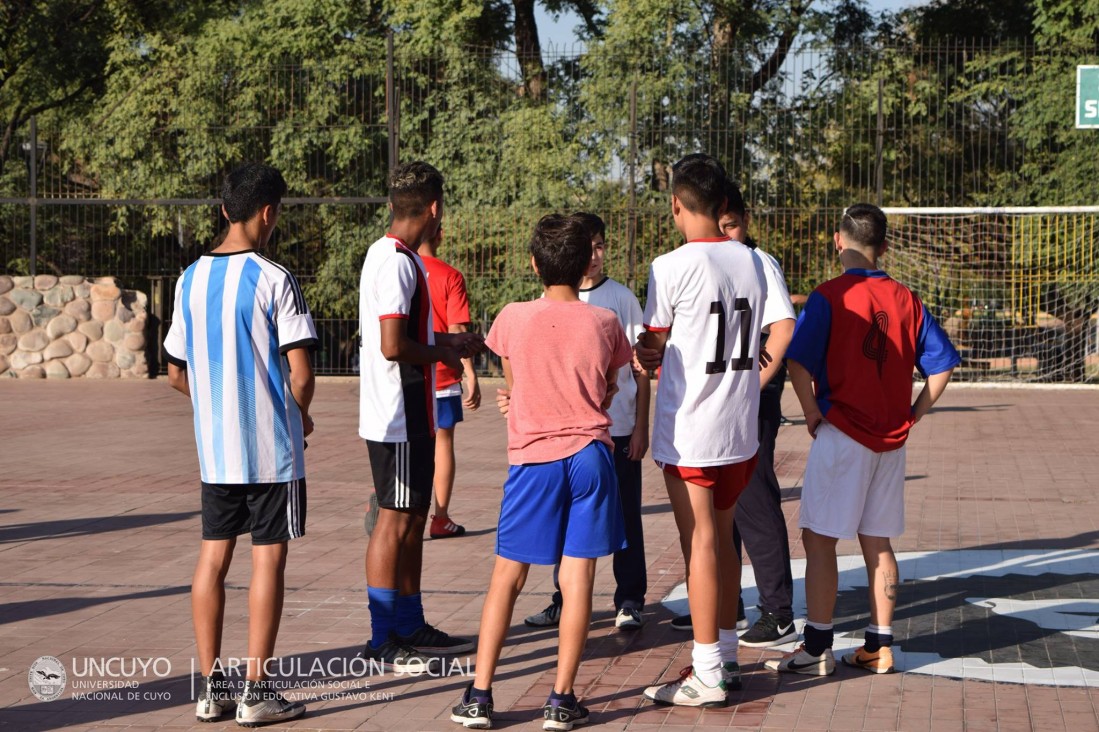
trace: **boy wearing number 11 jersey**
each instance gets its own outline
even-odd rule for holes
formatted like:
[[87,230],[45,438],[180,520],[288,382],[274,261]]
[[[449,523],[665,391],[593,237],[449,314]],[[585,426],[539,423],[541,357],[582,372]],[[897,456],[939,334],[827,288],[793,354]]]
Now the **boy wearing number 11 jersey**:
[[694,635],[693,662],[676,681],[648,688],[644,695],[658,703],[694,706],[725,706],[727,688],[739,688],[740,674],[736,659],[736,620],[741,568],[732,544],[734,506],[752,474],[758,449],[757,422],[760,386],[759,355],[766,285],[761,263],[748,247],[725,236],[717,223],[726,206],[724,168],[707,155],[689,155],[673,166],[672,205],[674,221],[687,244],[652,261],[644,321],[646,330],[638,344],[638,358],[645,368],[662,367],[656,402],[652,442],[653,458],[662,467],[684,554]]

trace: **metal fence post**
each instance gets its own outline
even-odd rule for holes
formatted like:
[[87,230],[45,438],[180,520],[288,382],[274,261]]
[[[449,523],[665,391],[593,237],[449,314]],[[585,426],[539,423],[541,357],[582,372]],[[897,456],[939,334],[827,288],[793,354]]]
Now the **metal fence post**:
[[387,32],[386,55],[386,110],[388,145],[388,168],[391,173],[398,166],[399,141],[399,101],[396,87],[394,49],[394,35],[391,28]]
[[631,291],[636,292],[636,239],[637,217],[636,182],[637,152],[637,82],[636,77],[631,81],[630,98],[630,148],[628,168],[629,172],[629,195],[627,228],[628,260],[627,285]]
[[30,195],[29,202],[30,224],[30,258],[29,273],[33,278],[37,273],[37,212],[38,208],[37,173],[38,141],[36,115],[32,115],[30,119],[30,148],[28,152],[29,160],[29,177]]
[[877,115],[875,153],[876,164],[875,177],[877,204],[880,208],[883,204],[883,157],[884,135],[883,96],[884,80],[879,76],[877,92]]

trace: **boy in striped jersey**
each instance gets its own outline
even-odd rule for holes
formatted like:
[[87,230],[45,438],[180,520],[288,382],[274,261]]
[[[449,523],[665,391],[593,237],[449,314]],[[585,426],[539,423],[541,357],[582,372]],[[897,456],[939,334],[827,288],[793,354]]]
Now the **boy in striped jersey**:
[[261,164],[247,164],[231,172],[222,187],[223,213],[231,225],[223,243],[188,267],[177,283],[172,324],[164,344],[170,386],[191,397],[201,476],[203,538],[192,587],[192,609],[202,681],[196,712],[198,721],[215,721],[233,705],[219,661],[225,600],[224,581],[239,534],[252,533],[253,576],[249,594],[249,646],[246,682],[235,716],[239,725],[253,726],[297,718],[306,711],[302,703],[288,701],[267,685],[264,668],[273,655],[282,607],[287,541],[304,535],[306,504],[304,437],[314,429],[308,411],[315,387],[310,353],[318,339],[300,287],[289,271],[260,254],[276,227],[286,184],[278,170]]

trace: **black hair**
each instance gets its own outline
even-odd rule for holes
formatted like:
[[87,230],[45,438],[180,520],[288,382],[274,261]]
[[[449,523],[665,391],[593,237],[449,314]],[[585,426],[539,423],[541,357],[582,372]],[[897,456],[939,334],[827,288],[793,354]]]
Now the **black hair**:
[[871,204],[859,203],[846,208],[841,219],[840,230],[843,234],[857,245],[879,249],[884,245],[886,237],[887,221],[885,214],[879,207]]
[[725,208],[725,212],[735,214],[743,218],[746,214],[746,207],[742,193],[738,185],[734,181],[727,179],[723,191],[726,201]]
[[673,165],[671,191],[691,213],[707,215],[716,221],[725,207],[725,185],[727,178],[725,169],[714,157],[700,153],[686,156]]
[[248,221],[266,206],[278,206],[287,191],[287,185],[281,173],[273,167],[258,163],[246,163],[236,168],[228,174],[223,183],[221,193],[223,206],[230,223],[236,223]]
[[589,232],[590,238],[594,239],[597,236],[602,236],[605,240],[606,232],[605,224],[601,217],[593,213],[587,212],[577,212],[571,215],[579,220]]
[[578,287],[589,266],[592,255],[591,235],[583,222],[576,216],[565,216],[554,213],[542,217],[535,226],[529,247],[544,286],[563,285]]
[[394,218],[399,219],[418,217],[434,202],[441,201],[443,194],[444,179],[439,171],[430,164],[420,161],[414,161],[399,166],[392,171],[388,179],[389,198]]

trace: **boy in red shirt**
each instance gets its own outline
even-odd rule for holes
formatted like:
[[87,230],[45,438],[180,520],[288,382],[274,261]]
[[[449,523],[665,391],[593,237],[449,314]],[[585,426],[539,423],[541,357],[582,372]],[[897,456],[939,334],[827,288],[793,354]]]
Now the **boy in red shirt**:
[[[471,358],[462,358],[463,371],[459,371],[442,362],[437,363],[435,384],[437,412],[434,489],[436,511],[431,518],[429,533],[432,539],[462,536],[466,528],[455,523],[449,516],[449,504],[453,489],[456,465],[454,446],[454,433],[457,423],[463,420],[463,407],[475,412],[479,408],[481,397],[478,381]],[[436,257],[443,238],[441,226],[434,237],[422,243],[418,251],[426,269],[434,328],[438,333],[468,333],[471,324],[468,295],[464,278],[460,271]],[[461,381],[465,379],[465,398]]]
[[[786,354],[792,384],[804,411],[808,430],[814,441],[807,461],[799,522],[806,553],[807,621],[802,645],[782,658],[766,662],[767,667],[780,672],[822,676],[834,673],[832,621],[838,586],[836,546],[839,538],[859,539],[867,571],[871,622],[865,634],[865,646],[843,658],[846,664],[877,673],[893,672],[892,622],[899,576],[890,538],[902,535],[904,526],[905,443],[910,430],[930,409],[943,392],[960,357],[946,335],[916,295],[876,267],[878,259],[887,250],[886,217],[879,207],[858,203],[845,210],[835,241],[845,273],[817,287],[809,297]],[[913,405],[912,375],[916,367],[928,380]]]
[[625,547],[625,532],[615,473],[608,408],[615,390],[618,370],[631,361],[631,348],[614,313],[582,302],[577,290],[592,257],[591,237],[583,221],[553,213],[539,220],[530,243],[532,264],[545,286],[543,299],[507,305],[495,319],[485,344],[500,356],[511,397],[508,415],[508,478],[505,484],[497,532],[496,561],[482,613],[475,678],[450,716],[454,722],[473,728],[490,728],[493,708],[491,684],[517,599],[531,564],[553,565],[560,559],[559,581],[563,597],[556,682],[543,710],[545,730],[566,730],[588,721],[588,711],[577,701],[573,687],[589,629],[596,559]]

